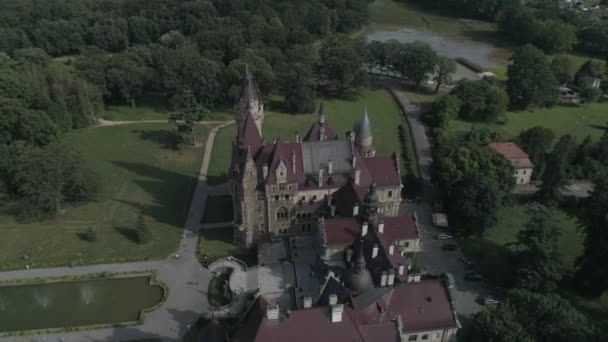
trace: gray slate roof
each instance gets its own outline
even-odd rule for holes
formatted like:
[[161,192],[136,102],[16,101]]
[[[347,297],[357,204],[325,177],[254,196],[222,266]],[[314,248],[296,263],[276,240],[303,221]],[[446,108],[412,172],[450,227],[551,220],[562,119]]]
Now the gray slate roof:
[[346,140],[331,140],[327,141],[316,141],[302,142],[302,155],[304,174],[317,175],[320,169],[323,168],[327,174],[328,161],[332,161],[333,165],[333,173],[338,174],[353,173],[354,171],[352,164],[352,160],[353,156],[351,143]]

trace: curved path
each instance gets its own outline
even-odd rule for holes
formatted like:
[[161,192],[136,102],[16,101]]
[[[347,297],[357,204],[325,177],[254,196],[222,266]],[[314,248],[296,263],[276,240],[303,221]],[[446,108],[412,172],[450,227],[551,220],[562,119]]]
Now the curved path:
[[[143,123],[168,123],[168,120],[110,120],[106,120],[100,117],[97,121],[97,125],[91,127],[100,127],[113,126],[130,124]],[[221,124],[232,123],[232,121],[201,121],[196,124]]]
[[208,312],[207,292],[212,273],[201,266],[196,257],[196,250],[201,220],[203,216],[208,193],[217,191],[207,185],[206,177],[215,137],[219,130],[234,123],[234,121],[225,121],[210,132],[206,142],[203,160],[199,173],[198,181],[191,203],[181,243],[176,253],[179,258],[172,256],[165,260],[116,264],[104,264],[70,268],[68,267],[25,270],[5,272],[0,273],[0,280],[21,279],[40,277],[58,277],[68,275],[86,274],[104,272],[123,272],[147,270],[154,270],[158,272],[157,279],[165,284],[169,289],[169,294],[165,302],[157,309],[146,315],[143,324],[131,327],[111,328],[66,333],[46,334],[34,336],[23,336],[0,337],[0,342],[64,341],[69,342],[104,341],[124,341],[133,339],[156,338],[170,342],[180,342],[183,336],[196,321],[200,317]]

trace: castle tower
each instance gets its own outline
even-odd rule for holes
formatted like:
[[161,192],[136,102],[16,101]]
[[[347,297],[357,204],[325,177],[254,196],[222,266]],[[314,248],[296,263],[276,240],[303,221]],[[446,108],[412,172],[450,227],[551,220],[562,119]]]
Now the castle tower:
[[359,150],[363,157],[373,157],[375,154],[375,148],[373,144],[373,138],[371,130],[371,127],[368,115],[367,109],[366,107],[363,119],[356,124],[355,129],[355,142]]
[[247,247],[251,246],[258,233],[256,210],[256,191],[258,180],[258,172],[250,149],[248,149],[245,161],[241,171],[242,175],[240,180],[234,182],[235,186],[233,193],[235,208],[235,238],[236,242]]
[[239,99],[238,99],[235,110],[235,119],[240,128],[243,126],[246,120],[248,115],[252,116],[259,133],[262,137],[262,125],[264,117],[264,107],[262,97],[256,82],[251,74],[247,65],[246,64],[241,80]]
[[378,219],[379,197],[376,190],[376,186],[375,182],[372,182],[369,187],[368,192],[364,200],[363,205],[363,209],[361,219],[364,222],[369,222],[375,224],[377,223]]
[[374,287],[372,277],[369,271],[366,266],[365,258],[363,254],[364,242],[361,240],[358,247],[356,256],[354,262],[345,274],[345,282],[348,288],[355,293],[359,293],[371,288]]

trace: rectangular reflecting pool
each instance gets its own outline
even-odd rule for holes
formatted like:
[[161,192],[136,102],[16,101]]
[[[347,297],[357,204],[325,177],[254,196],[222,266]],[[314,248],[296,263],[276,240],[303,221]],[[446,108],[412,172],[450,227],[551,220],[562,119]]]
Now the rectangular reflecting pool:
[[28,285],[0,286],[0,332],[69,327],[137,321],[140,317],[141,309],[151,308],[162,300],[164,290],[158,285],[149,285],[150,276],[139,276],[136,277],[74,281]]

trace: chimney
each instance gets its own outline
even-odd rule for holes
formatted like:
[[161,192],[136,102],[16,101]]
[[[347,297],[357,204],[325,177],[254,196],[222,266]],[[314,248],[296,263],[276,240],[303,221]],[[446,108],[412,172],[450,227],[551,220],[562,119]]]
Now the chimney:
[[387,271],[383,271],[381,274],[381,279],[380,286],[383,287],[387,285],[388,276],[388,272]]
[[398,153],[396,152],[394,152],[394,156],[396,167],[397,170],[400,175],[400,158]]
[[324,183],[324,171],[323,169],[319,169],[319,179],[318,184],[319,182],[319,187],[323,187]]
[[357,163],[356,156],[353,156],[352,163],[353,168],[356,168]]
[[334,205],[333,204],[330,208],[331,217],[334,217],[335,215],[336,210],[336,206]]
[[296,143],[299,143],[297,144],[301,143],[301,139],[300,134],[299,132],[296,132],[295,139],[296,139]]
[[399,275],[404,275],[405,271],[405,265],[399,265],[398,271]]
[[269,305],[267,308],[266,316],[268,320],[275,320],[279,318],[279,306],[277,305]]
[[384,231],[384,221],[380,221],[378,226],[378,230],[381,235]]
[[321,125],[320,130],[320,134],[319,139],[320,141],[324,141],[325,139],[325,129],[324,125]]
[[387,285],[389,286],[393,286],[395,281],[395,276],[394,272],[390,271],[392,272],[389,272],[388,276],[388,280]]
[[378,244],[374,244],[372,251],[372,258],[376,258],[378,255],[378,253],[379,249]]
[[336,294],[330,294],[329,299],[329,304],[332,305],[336,305],[338,299]]
[[292,166],[293,172],[294,174],[298,173],[296,171],[296,155],[295,150],[292,150]]
[[306,308],[311,308],[312,306],[312,298],[310,297],[304,297],[303,302],[303,307]]
[[393,255],[394,251],[394,245],[390,244],[392,245],[389,245],[389,254],[392,255]]
[[355,136],[354,132],[350,131],[349,130],[346,134],[347,139],[352,142],[356,141],[355,140]]
[[265,165],[263,167],[263,180],[266,181],[268,174],[268,167],[269,166]]
[[362,226],[361,236],[363,237],[366,236],[366,235],[368,231],[368,223],[366,222],[364,222]]
[[343,305],[339,304],[335,305],[332,305],[331,308],[331,317],[332,323],[342,322],[342,316],[344,308]]
[[360,184],[360,180],[361,172],[358,168],[356,171],[355,169],[355,184],[358,185]]
[[359,207],[358,203],[355,203],[353,207],[353,217],[358,216],[359,212]]
[[328,167],[327,165],[328,170],[328,174],[331,174],[329,175],[333,174],[333,161],[330,160],[328,163]]

